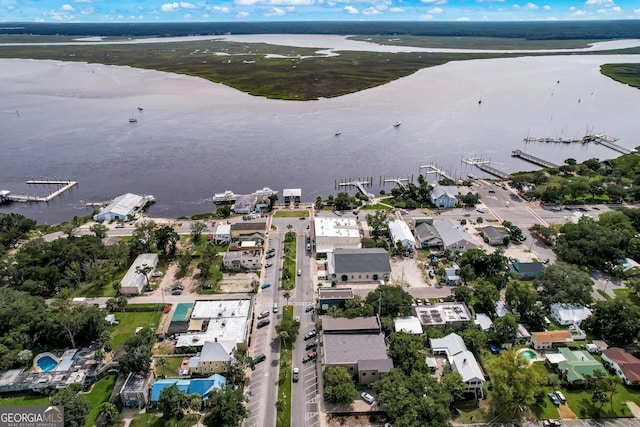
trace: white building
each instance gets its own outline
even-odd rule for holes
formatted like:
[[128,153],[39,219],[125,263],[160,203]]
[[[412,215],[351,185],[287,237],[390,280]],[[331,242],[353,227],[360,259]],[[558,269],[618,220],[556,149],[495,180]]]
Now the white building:
[[583,320],[591,316],[592,313],[590,309],[580,305],[556,303],[550,306],[551,315],[559,324],[564,326],[571,325],[579,326]]
[[394,326],[396,332],[405,332],[411,334],[422,334],[423,332],[422,326],[419,319],[415,316],[408,316],[402,317],[394,318]]
[[406,222],[399,220],[395,220],[389,223],[389,230],[392,242],[396,245],[399,241],[407,250],[411,252],[415,251],[416,243],[415,237],[409,228]]
[[459,335],[453,333],[439,339],[430,338],[430,346],[434,355],[441,354],[446,355],[448,361],[451,366],[453,371],[460,374],[465,385],[465,393],[474,393],[477,398],[483,398],[483,394],[482,390],[485,379],[481,368],[472,352],[468,351],[463,340]]
[[145,266],[149,266],[155,268],[159,260],[158,255],[156,254],[147,253],[138,255],[121,281],[119,292],[126,295],[133,295],[142,293],[144,288],[147,284],[145,275],[138,273],[136,270]]
[[213,240],[215,244],[223,245],[225,244],[229,244],[231,240],[231,224],[218,224],[215,230]]
[[128,193],[115,198],[109,205],[108,205],[100,210],[98,214],[94,216],[94,220],[98,222],[109,221],[123,221],[127,219],[127,216],[142,208],[147,201],[144,197],[130,193]]
[[316,253],[329,253],[333,252],[335,248],[354,249],[361,249],[361,235],[355,218],[339,217],[325,217],[319,216],[314,218]]

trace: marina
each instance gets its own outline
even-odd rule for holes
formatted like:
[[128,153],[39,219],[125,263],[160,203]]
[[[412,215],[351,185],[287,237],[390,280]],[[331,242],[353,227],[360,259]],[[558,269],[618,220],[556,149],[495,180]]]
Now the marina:
[[476,156],[472,156],[462,160],[462,162],[475,167],[489,174],[502,179],[508,179],[511,175],[507,173],[491,166],[490,165],[490,161],[483,160],[482,157]]
[[366,181],[358,180],[356,181],[339,182],[338,185],[340,187],[356,187],[360,193],[372,200],[375,196],[374,194],[367,191],[364,187],[371,185],[371,180]]
[[512,157],[516,157],[520,158],[529,162],[545,168],[556,168],[560,166],[554,163],[553,163],[532,155],[525,153],[520,150],[512,150]]
[[32,202],[45,202],[45,204],[78,184],[77,181],[69,180],[40,180],[27,180],[25,184],[32,185],[39,185],[56,186],[57,188],[46,196],[42,196],[19,194],[13,194],[9,191],[6,190],[0,191],[0,202],[17,202],[21,203]]

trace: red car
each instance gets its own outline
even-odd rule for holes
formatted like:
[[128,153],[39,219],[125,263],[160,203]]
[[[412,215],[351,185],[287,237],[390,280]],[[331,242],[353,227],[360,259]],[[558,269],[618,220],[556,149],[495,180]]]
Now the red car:
[[169,313],[171,311],[171,307],[172,306],[169,305],[165,306],[164,312],[167,313]]
[[213,236],[212,234],[208,234],[207,237],[207,241],[211,241],[213,240]]

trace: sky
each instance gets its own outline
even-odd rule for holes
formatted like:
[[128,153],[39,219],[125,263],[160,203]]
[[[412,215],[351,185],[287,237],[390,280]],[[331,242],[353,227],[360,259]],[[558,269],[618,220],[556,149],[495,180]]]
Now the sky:
[[530,1],[496,0],[192,0],[182,1],[160,0],[0,0],[0,22],[205,22],[300,21],[495,21],[595,20],[628,19],[640,19],[640,0],[542,0]]

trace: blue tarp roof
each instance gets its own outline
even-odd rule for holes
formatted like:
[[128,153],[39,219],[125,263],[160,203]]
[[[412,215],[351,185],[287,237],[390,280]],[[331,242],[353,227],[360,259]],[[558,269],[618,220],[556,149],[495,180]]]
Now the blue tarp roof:
[[226,379],[223,375],[215,374],[207,378],[187,379],[162,379],[155,382],[152,389],[150,401],[157,402],[161,392],[164,388],[169,387],[174,384],[176,384],[179,390],[183,391],[188,394],[196,393],[203,397],[205,397],[214,388],[221,389],[226,383]]

